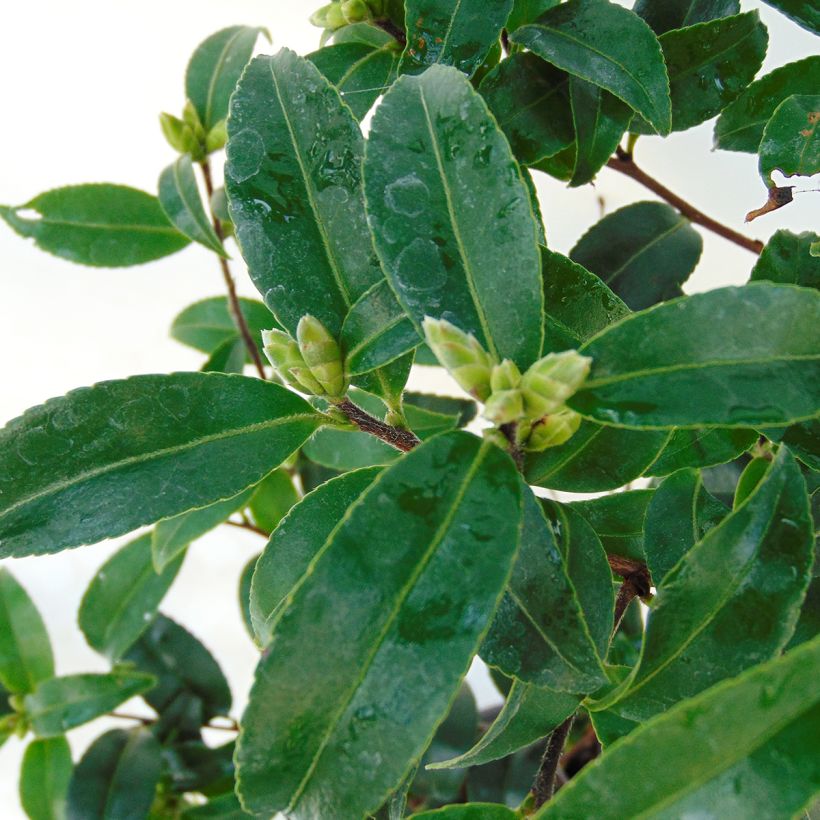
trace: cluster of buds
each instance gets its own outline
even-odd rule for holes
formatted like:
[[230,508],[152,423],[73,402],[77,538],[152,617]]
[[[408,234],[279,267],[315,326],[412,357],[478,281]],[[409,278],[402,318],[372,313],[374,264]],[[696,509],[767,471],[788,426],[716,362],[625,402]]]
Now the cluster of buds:
[[191,101],[187,101],[183,110],[181,119],[167,113],[160,114],[160,125],[164,136],[173,149],[182,154],[190,154],[193,161],[200,162],[208,155],[224,147],[227,140],[226,121],[222,119],[207,131]]
[[516,425],[516,439],[525,450],[538,451],[563,444],[577,431],[582,417],[565,406],[566,402],[582,385],[590,371],[591,359],[573,350],[549,354],[538,360],[524,374],[509,358],[497,363],[472,334],[465,333],[447,321],[425,317],[424,329],[427,342],[440,362],[464,390],[484,404],[483,416],[499,427],[510,424]]
[[304,315],[297,325],[297,339],[293,340],[288,334],[280,330],[263,331],[263,341],[265,354],[284,382],[299,391],[313,395],[337,398],[344,396],[348,387],[348,381],[345,375],[342,354],[338,343],[321,322],[313,316]]
[[310,21],[313,25],[331,32],[335,31],[347,25],[369,21],[384,16],[385,12],[385,0],[335,0],[317,11],[311,16]]

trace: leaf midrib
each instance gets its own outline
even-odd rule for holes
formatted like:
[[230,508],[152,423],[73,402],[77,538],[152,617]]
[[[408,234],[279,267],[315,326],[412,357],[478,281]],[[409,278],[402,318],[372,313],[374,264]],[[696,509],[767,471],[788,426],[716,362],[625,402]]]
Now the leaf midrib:
[[70,227],[76,229],[116,231],[128,231],[149,233],[168,234],[184,239],[177,229],[172,226],[120,223],[109,223],[77,222],[65,219],[57,219],[41,214],[40,219],[29,219],[19,216],[17,212],[13,211],[15,217],[25,224],[33,226],[46,225],[61,227]]

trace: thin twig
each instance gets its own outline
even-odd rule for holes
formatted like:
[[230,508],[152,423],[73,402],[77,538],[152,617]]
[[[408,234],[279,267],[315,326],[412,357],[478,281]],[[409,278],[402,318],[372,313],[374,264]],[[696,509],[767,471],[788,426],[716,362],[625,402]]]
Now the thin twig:
[[421,442],[412,431],[390,425],[372,416],[347,398],[335,403],[335,407],[342,411],[359,429],[380,439],[396,449],[407,453]]
[[534,804],[536,809],[544,805],[554,794],[556,775],[566,740],[570,732],[575,718],[574,713],[562,723],[550,734],[544,754],[533,786]]
[[373,21],[375,25],[387,33],[398,41],[402,47],[406,47],[407,43],[407,39],[405,33],[388,18],[378,19]]
[[249,522],[244,521],[238,522],[229,519],[223,522],[227,525],[246,530],[257,534],[266,538],[270,538],[271,533],[261,528],[256,526]]
[[599,756],[601,749],[601,744],[590,721],[579,740],[561,757],[560,766],[568,779],[572,779],[584,766]]
[[[262,359],[255,341],[242,311],[234,280],[227,261],[224,257],[218,256],[220,267],[228,293],[230,311],[235,324],[242,338],[253,363],[261,379],[265,380],[267,377]],[[200,162],[214,230],[221,243],[224,241],[224,234],[219,220],[213,213],[210,207],[210,203],[214,190],[209,162],[207,158]]]
[[611,158],[607,163],[608,167],[621,173],[638,182],[676,208],[691,221],[753,253],[760,255],[764,246],[762,242],[748,237],[713,219],[696,208],[674,193],[637,166],[629,154],[619,149],[616,156]]

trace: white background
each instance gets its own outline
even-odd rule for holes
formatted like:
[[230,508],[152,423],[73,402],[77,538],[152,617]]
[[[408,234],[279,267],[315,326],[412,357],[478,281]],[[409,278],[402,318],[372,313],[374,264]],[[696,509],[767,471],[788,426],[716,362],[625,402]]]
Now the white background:
[[[285,44],[303,54],[317,48],[319,34],[306,20],[319,3],[284,0],[77,0],[30,0],[6,5],[0,36],[0,80],[4,110],[0,132],[0,202],[16,205],[49,188],[76,183],[102,181],[123,183],[155,192],[158,172],[174,158],[156,123],[160,110],[178,114],[183,106],[183,70],[194,47],[211,32],[234,23],[268,26],[276,48]],[[77,267],[41,252],[0,224],[0,349],[3,353],[0,424],[48,398],[82,385],[133,374],[199,368],[203,357],[171,341],[166,332],[174,315],[191,301],[223,292],[216,260],[198,246],[144,267],[110,270]],[[789,207],[745,227],[742,216],[766,198],[752,155],[711,151],[711,123],[667,139],[641,138],[636,152],[639,163],[692,203],[734,228],[764,240],[781,226],[800,231],[820,227],[817,194],[803,194]],[[202,638],[221,663],[231,684],[239,717],[257,655],[239,620],[236,587],[241,566],[262,547],[259,537],[224,528],[196,543],[162,608]],[[105,663],[85,646],[76,624],[77,606],[90,577],[122,539],[45,558],[5,561],[41,608],[55,646],[58,674],[105,670]],[[623,176],[604,169],[596,186],[571,191],[540,174],[536,175],[550,246],[565,253],[599,216],[599,195],[607,211],[651,195]],[[686,289],[692,291],[745,281],[753,263],[752,254],[706,232],[703,259]],[[744,10],[757,9],[769,27],[770,43],[764,71],[815,52],[813,37],[759,2],[743,2]],[[17,776],[23,745],[13,738],[0,750],[0,818],[23,817],[17,798]],[[70,733],[75,756],[105,727],[102,722]],[[493,698],[492,690],[479,672],[475,675],[480,702]],[[242,265],[233,263],[243,294],[253,295]],[[800,188],[818,187],[805,179]],[[417,374],[414,386],[426,386]]]

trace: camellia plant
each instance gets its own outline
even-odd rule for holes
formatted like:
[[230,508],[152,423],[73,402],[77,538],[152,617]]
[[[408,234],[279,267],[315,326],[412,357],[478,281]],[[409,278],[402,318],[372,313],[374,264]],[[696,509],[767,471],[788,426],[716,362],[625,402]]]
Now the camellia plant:
[[[192,304],[175,319],[170,333],[207,357],[200,371],[138,376],[78,389],[25,412],[0,431],[0,557],[44,555],[144,529],[102,565],[84,595],[77,620],[89,645],[111,662],[108,673],[55,676],[51,645],[35,605],[6,568],[0,574],[2,737],[30,735],[20,779],[21,801],[30,818],[364,818],[791,818],[808,809],[820,786],[820,587],[813,574],[820,451],[820,237],[778,230],[766,246],[714,221],[644,172],[633,157],[639,139],[684,130],[716,117],[715,147],[759,154],[765,213],[793,199],[771,174],[810,176],[820,171],[820,57],[809,57],[758,76],[767,48],[767,28],[735,0],[637,0],[633,9],[603,0],[344,0],[314,13],[324,45],[304,58],[287,49],[251,58],[264,29],[236,26],[211,35],[190,58],[181,116],[161,115],[162,131],[179,156],[159,175],[158,196],[108,183],[57,188],[0,214],[14,231],[73,263],[111,267],[143,264],[197,242],[215,253],[228,293]],[[158,611],[193,541],[225,522],[261,534],[266,544],[239,580],[242,618],[261,653],[247,707],[238,723],[231,718],[231,693],[215,659],[193,634]],[[622,208],[592,226],[567,257],[550,249],[530,174],[537,170],[579,187],[606,166],[633,178],[659,197]],[[755,254],[748,284],[684,297],[682,287],[700,259],[697,225]],[[64,734],[141,695],[153,716],[103,734],[74,762]],[[479,713],[464,676],[476,655],[485,661],[505,699],[502,709]],[[405,389],[413,365],[445,368],[462,397],[418,394]],[[820,33],[816,3],[767,0],[802,27]],[[263,300],[238,299],[228,258],[239,251]],[[237,733],[225,746],[204,743],[207,726]],[[224,189],[211,160],[225,146]],[[583,494],[567,502],[544,490]]]

